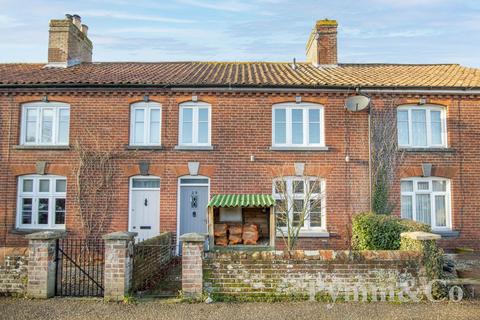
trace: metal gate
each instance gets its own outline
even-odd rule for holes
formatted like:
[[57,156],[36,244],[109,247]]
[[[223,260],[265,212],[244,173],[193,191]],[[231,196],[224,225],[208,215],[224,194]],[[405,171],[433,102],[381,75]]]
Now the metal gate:
[[55,295],[60,296],[93,296],[102,297],[104,294],[104,241],[101,239],[88,240],[80,239],[67,239],[57,239],[56,250],[56,278]]

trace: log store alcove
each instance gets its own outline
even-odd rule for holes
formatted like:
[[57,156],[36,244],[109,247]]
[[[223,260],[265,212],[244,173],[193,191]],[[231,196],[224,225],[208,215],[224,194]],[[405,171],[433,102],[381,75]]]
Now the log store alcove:
[[208,205],[208,229],[209,233],[210,249],[216,249],[223,248],[239,250],[252,249],[267,249],[274,248],[275,244],[275,217],[274,212],[275,200],[272,195],[262,194],[220,194],[212,197]]

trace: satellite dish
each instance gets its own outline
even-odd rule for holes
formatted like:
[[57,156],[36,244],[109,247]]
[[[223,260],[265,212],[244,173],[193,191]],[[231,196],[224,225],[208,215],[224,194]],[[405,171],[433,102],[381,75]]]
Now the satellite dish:
[[354,112],[360,111],[365,109],[369,106],[370,102],[370,98],[367,97],[363,95],[358,95],[347,98],[345,102],[345,108],[346,108],[351,111]]

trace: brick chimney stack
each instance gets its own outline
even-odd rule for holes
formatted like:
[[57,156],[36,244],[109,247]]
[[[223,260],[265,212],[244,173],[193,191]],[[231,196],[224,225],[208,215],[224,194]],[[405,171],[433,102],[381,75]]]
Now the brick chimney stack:
[[81,24],[81,17],[78,15],[71,15],[67,14],[63,20],[50,20],[50,22],[48,56],[48,63],[45,67],[68,67],[85,62],[92,62],[92,51],[93,45],[87,35],[88,31],[88,27]]
[[330,65],[331,66],[337,65],[337,30],[338,24],[336,20],[331,20],[325,19],[323,20],[318,20],[313,28],[306,46],[306,51],[307,61],[315,65],[320,66]]

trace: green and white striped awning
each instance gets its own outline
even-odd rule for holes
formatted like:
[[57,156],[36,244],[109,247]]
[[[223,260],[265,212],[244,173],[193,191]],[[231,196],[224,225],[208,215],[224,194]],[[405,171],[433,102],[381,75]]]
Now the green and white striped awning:
[[214,195],[211,199],[208,205],[210,207],[270,207],[275,205],[275,200],[272,195],[266,194],[223,194],[219,195]]

